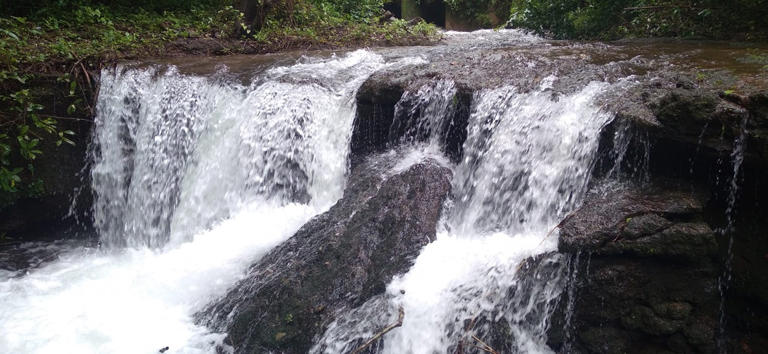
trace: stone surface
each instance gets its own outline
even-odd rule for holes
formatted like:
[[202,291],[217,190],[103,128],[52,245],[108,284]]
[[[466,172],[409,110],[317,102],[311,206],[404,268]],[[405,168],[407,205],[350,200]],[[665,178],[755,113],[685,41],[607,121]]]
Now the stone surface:
[[551,345],[561,349],[568,345],[574,352],[603,353],[628,352],[644,353],[665,352],[687,353],[691,352],[712,353],[716,351],[715,336],[718,327],[720,296],[718,289],[719,268],[717,264],[718,247],[714,233],[704,220],[704,202],[698,195],[664,186],[645,186],[641,188],[619,187],[591,196],[583,206],[564,220],[561,226],[559,250],[587,260],[576,263],[582,265],[574,273],[574,281],[568,285],[575,288],[565,293],[564,297],[575,296],[562,302],[573,301],[571,324],[572,342],[566,344],[562,336],[556,334],[550,338]]
[[[732,229],[731,233],[718,236],[719,255],[717,261],[721,266],[728,257],[728,243],[733,239],[731,276],[725,302],[730,352],[768,346],[768,286],[768,240],[764,236],[768,228],[768,210],[764,207],[768,196],[768,179],[765,172],[768,167],[768,96],[763,85],[750,86],[747,81],[735,82],[728,78],[718,84],[719,76],[714,80],[696,80],[680,74],[668,75],[643,83],[630,90],[615,108],[618,118],[604,130],[601,140],[601,159],[596,168],[597,176],[609,175],[656,181],[671,178],[702,187],[708,199],[701,218],[711,230]],[[619,242],[602,249],[602,253],[646,255],[654,254],[672,256],[684,252],[695,258],[711,249],[711,241],[694,235],[709,233],[684,224],[682,234],[671,227],[665,236],[647,237],[640,242]],[[673,243],[680,245],[684,238],[689,240],[684,249],[658,241],[680,239]],[[734,211],[730,228],[726,214],[729,209]],[[628,224],[625,230],[633,234],[633,227]],[[725,90],[724,85],[738,88]],[[659,225],[657,221],[646,226]]]
[[716,255],[717,247],[714,233],[701,218],[704,203],[695,196],[688,192],[664,190],[659,187],[636,188],[592,194],[580,209],[567,217],[560,225],[559,251],[564,252],[586,251],[596,255],[629,255],[694,259]]
[[450,170],[430,160],[414,165],[402,172],[391,171],[393,164],[389,156],[380,155],[373,157],[354,169],[343,198],[327,212],[311,220],[293,236],[252,266],[246,278],[235,286],[226,296],[200,315],[201,321],[228,331],[227,341],[240,353],[286,352],[291,353],[306,353],[316,336],[321,335],[337,313],[360,305],[372,297],[383,292],[393,276],[405,272],[412,264],[422,247],[434,239],[437,222],[442,204],[450,190]]

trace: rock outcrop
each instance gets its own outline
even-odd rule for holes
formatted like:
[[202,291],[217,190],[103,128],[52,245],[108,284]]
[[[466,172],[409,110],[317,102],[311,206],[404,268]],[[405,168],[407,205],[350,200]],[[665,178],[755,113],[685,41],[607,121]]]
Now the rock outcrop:
[[[574,297],[562,302],[560,306],[572,305],[560,313],[570,312],[571,343],[550,343],[557,348],[563,348],[566,344],[574,352],[603,353],[633,352],[638,353],[665,352],[692,353],[712,353],[716,351],[716,334],[718,326],[720,297],[718,287],[717,244],[715,234],[704,220],[703,200],[689,192],[662,187],[619,189],[590,197],[584,206],[564,220],[561,226],[559,250],[580,258],[573,282],[568,285],[574,288],[565,295]],[[551,341],[563,336],[552,336]]]
[[[764,285],[768,280],[768,240],[764,236],[768,227],[768,211],[763,207],[768,197],[768,180],[765,176],[768,160],[768,92],[760,89],[738,93],[720,90],[706,82],[694,82],[681,76],[671,78],[662,78],[645,83],[630,91],[617,109],[617,119],[605,129],[601,144],[603,160],[596,170],[598,176],[620,170],[624,176],[639,180],[659,181],[668,178],[683,180],[687,183],[701,185],[708,201],[704,209],[706,223],[712,229],[723,230],[718,235],[718,277],[728,273],[725,295],[726,334],[724,338],[730,351],[743,351],[768,345],[768,338],[757,333],[768,333],[768,289]],[[730,270],[722,270],[727,261],[731,263]]]
[[390,156],[379,155],[372,157],[354,169],[342,199],[327,212],[311,220],[289,239],[252,266],[247,276],[222,299],[200,315],[202,321],[228,331],[227,342],[234,347],[236,353],[258,353],[269,352],[306,353],[317,336],[321,335],[337,313],[359,306],[372,297],[383,292],[392,277],[409,269],[422,247],[434,239],[441,207],[450,190],[450,170],[428,159],[401,171],[392,170],[395,162]]

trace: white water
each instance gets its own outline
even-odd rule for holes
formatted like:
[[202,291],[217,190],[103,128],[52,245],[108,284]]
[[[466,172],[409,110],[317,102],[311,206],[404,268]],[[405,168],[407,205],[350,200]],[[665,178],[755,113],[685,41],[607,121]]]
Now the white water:
[[454,113],[456,106],[454,102],[457,92],[454,82],[445,80],[440,80],[431,84],[425,85],[416,91],[406,91],[394,108],[393,122],[390,128],[390,135],[389,140],[391,144],[412,144],[426,141],[432,145],[440,146],[447,133],[449,119]]
[[298,65],[270,69],[248,87],[225,79],[216,80],[180,74],[174,69],[120,67],[104,72],[96,122],[93,179],[96,224],[105,246],[100,249],[74,249],[56,261],[18,277],[3,273],[0,281],[0,353],[156,353],[161,347],[170,347],[169,353],[210,353],[223,337],[193,323],[193,314],[236,282],[249,264],[294,233],[306,220],[328,208],[341,195],[345,182],[348,146],[354,113],[354,93],[368,75],[384,66],[406,63],[385,64],[380,56],[362,50],[335,59],[303,59]]
[[[357,51],[339,59],[303,59],[298,65],[270,69],[248,86],[229,81],[223,72],[215,79],[184,75],[171,68],[120,68],[104,73],[95,138],[93,185],[96,195],[95,217],[104,249],[76,249],[49,264],[20,277],[0,273],[0,353],[154,353],[167,345],[170,353],[211,353],[224,336],[195,325],[191,316],[237,281],[249,264],[294,233],[306,220],[328,208],[343,191],[355,91],[367,76],[382,67],[415,62],[407,58],[391,65],[368,51]],[[557,269],[542,276],[546,281],[525,284],[515,276],[524,259],[556,249],[556,234],[545,237],[562,216],[578,204],[585,189],[596,148],[598,132],[610,117],[593,105],[594,97],[609,87],[596,82],[574,94],[553,99],[550,89],[554,76],[533,92],[521,93],[509,86],[476,94],[463,159],[454,169],[454,199],[447,207],[437,240],[425,248],[410,271],[389,284],[387,293],[338,318],[313,350],[337,353],[361,339],[366,340],[396,318],[399,306],[405,311],[403,326],[385,335],[381,350],[387,353],[444,353],[460,340],[472,342],[465,322],[488,312],[511,327],[516,352],[548,352],[545,342],[548,314],[562,288],[563,272]],[[446,115],[456,89],[451,82],[441,82],[410,94],[420,106],[414,133],[431,137],[394,168],[396,172],[426,157],[448,163],[441,153],[439,115]],[[448,32],[448,41],[471,47],[508,33],[482,32],[479,37]],[[523,43],[539,41],[535,36],[520,36]],[[556,257],[546,260],[555,265],[562,261]]]
[[[548,318],[563,287],[565,274],[563,267],[547,274],[547,278],[523,285],[516,275],[524,259],[556,249],[557,233],[547,236],[561,218],[579,202],[585,192],[596,151],[599,132],[611,116],[593,105],[594,99],[610,85],[594,82],[573,95],[553,99],[550,87],[556,78],[550,77],[534,92],[521,94],[511,87],[482,91],[475,96],[463,161],[454,169],[454,199],[436,240],[424,249],[409,272],[391,283],[384,298],[378,297],[334,322],[313,351],[331,353],[348,351],[395,320],[398,308],[405,310],[402,326],[389,332],[377,350],[386,353],[443,353],[452,351],[461,339],[469,348],[481,344],[470,337],[474,329],[466,330],[467,323],[481,315],[494,313],[493,321],[507,321],[514,337],[514,351],[526,353],[550,352],[545,342]],[[545,262],[562,262],[556,255]]]
[[0,284],[0,353],[154,353],[167,345],[176,353],[213,352],[212,344],[221,340],[221,336],[208,334],[206,329],[195,325],[191,316],[195,310],[201,308],[215,296],[220,295],[240,277],[243,270],[256,257],[263,254],[289,236],[319,210],[309,206],[293,204],[281,207],[252,206],[216,226],[212,230],[198,234],[194,241],[164,252],[144,248],[105,253],[94,250],[83,250],[71,252],[59,260],[20,278],[4,279]]

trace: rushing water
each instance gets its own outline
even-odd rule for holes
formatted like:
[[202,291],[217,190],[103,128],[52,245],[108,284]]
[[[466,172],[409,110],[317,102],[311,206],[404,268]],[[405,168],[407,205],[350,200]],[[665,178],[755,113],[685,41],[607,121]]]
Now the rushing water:
[[[94,133],[92,183],[95,196],[94,216],[102,247],[74,247],[58,255],[58,259],[24,273],[0,273],[0,353],[153,353],[168,346],[171,353],[213,353],[225,336],[194,323],[192,316],[242,277],[247,266],[291,235],[311,217],[324,211],[341,196],[346,178],[355,93],[367,77],[381,68],[422,62],[418,59],[387,60],[369,51],[356,51],[341,57],[300,59],[295,65],[271,68],[254,74],[247,85],[223,68],[210,77],[186,74],[172,66],[120,66],[103,72]],[[429,353],[450,351],[461,345],[479,345],[478,336],[489,332],[493,323],[506,322],[513,338],[511,351],[545,353],[548,320],[567,277],[564,257],[548,253],[556,249],[557,235],[552,232],[557,222],[582,200],[594,161],[599,131],[611,118],[594,103],[611,85],[595,81],[568,95],[555,95],[552,87],[559,77],[549,76],[529,92],[510,86],[483,90],[474,94],[462,159],[454,165],[453,196],[446,205],[436,241],[425,247],[410,271],[393,280],[385,293],[340,316],[319,339],[312,351],[335,353],[351,350],[397,318],[399,308],[404,312],[403,326],[390,332],[376,346],[384,353]],[[396,107],[391,144],[412,144],[412,153],[399,165],[406,166],[426,157],[445,161],[446,117],[455,115],[457,87],[446,79],[406,92]],[[477,37],[449,32],[448,38],[459,46],[474,46],[477,38],[488,41],[509,33],[483,32]],[[517,277],[527,259],[539,255],[532,277]],[[538,41],[534,36],[521,36],[515,40]],[[479,317],[488,319],[474,326]]]
[[719,232],[728,239],[727,243],[726,256],[722,273],[718,281],[718,288],[720,295],[720,303],[719,324],[717,340],[718,350],[722,353],[727,353],[727,322],[726,301],[729,288],[733,279],[734,245],[734,239],[736,231],[735,216],[736,218],[736,208],[739,195],[739,180],[746,149],[746,144],[748,117],[743,117],[740,126],[740,132],[738,137],[734,141],[733,149],[731,153],[732,167],[732,173],[730,177],[728,189],[727,205],[725,213],[726,219],[726,226]]
[[328,208],[341,195],[345,182],[348,146],[354,114],[354,93],[369,74],[386,65],[379,55],[359,50],[337,59],[304,59],[295,66],[274,68],[260,74],[249,86],[229,79],[224,71],[219,79],[185,75],[172,68],[119,67],[104,71],[96,121],[93,178],[95,220],[103,245],[100,249],[78,248],[59,256],[58,260],[19,277],[16,273],[0,274],[0,353],[151,353],[168,346],[171,352],[212,352],[223,337],[193,323],[192,314],[223,292],[240,278],[248,264],[288,237],[314,215]]
[[[395,319],[400,308],[405,312],[402,326],[389,332],[376,350],[386,353],[445,353],[455,349],[460,339],[472,347],[479,345],[466,327],[479,316],[494,313],[494,321],[506,321],[514,338],[514,352],[549,352],[545,342],[549,316],[563,287],[565,273],[559,256],[547,257],[544,264],[555,264],[554,268],[533,283],[527,283],[515,276],[526,258],[556,250],[556,235],[547,237],[558,221],[580,201],[585,191],[595,156],[599,131],[611,118],[595,106],[592,101],[609,86],[602,83],[592,83],[575,94],[554,99],[550,85],[558,78],[550,77],[534,92],[521,93],[511,86],[482,91],[475,96],[464,149],[464,158],[454,169],[454,196],[436,240],[424,249],[409,272],[390,283],[386,296],[376,298],[333,323],[313,351],[331,353],[348,351]],[[430,91],[433,97],[421,112],[444,113],[444,109],[436,109],[450,91],[451,84],[440,83],[441,90],[430,88],[404,95],[404,100],[413,95],[423,98]],[[417,127],[432,126],[436,118],[420,114],[423,124],[412,124]]]

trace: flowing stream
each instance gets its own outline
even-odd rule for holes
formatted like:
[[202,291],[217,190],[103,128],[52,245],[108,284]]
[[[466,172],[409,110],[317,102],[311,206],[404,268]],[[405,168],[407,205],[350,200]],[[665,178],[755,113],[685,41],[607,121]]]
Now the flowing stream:
[[155,353],[166,346],[178,353],[212,352],[222,337],[194,324],[192,315],[235,283],[252,261],[292,235],[306,220],[323,211],[339,198],[345,184],[348,148],[354,114],[354,92],[372,72],[385,66],[414,62],[410,58],[386,65],[382,57],[367,51],[356,51],[339,58],[321,59],[303,58],[297,65],[268,69],[247,86],[227,78],[226,71],[213,78],[184,75],[172,67],[118,67],[104,72],[95,130],[93,179],[95,222],[103,244],[100,249],[76,248],[60,256],[58,260],[24,274],[0,273],[0,353]]
[[[513,352],[538,353],[550,351],[545,342],[549,317],[563,288],[566,275],[563,256],[550,255],[542,263],[554,269],[540,271],[535,282],[525,282],[515,276],[522,263],[530,257],[557,250],[557,235],[549,233],[564,215],[576,205],[585,193],[597,147],[598,132],[612,117],[592,104],[596,96],[608,88],[608,84],[594,82],[572,95],[554,99],[550,85],[558,78],[549,76],[535,91],[523,94],[511,86],[482,91],[475,96],[464,149],[464,159],[454,168],[453,199],[446,207],[444,220],[438,231],[438,239],[424,249],[409,272],[390,283],[385,298],[375,298],[333,323],[313,351],[331,353],[351,351],[363,339],[372,337],[377,330],[396,319],[400,307],[405,313],[402,327],[390,331],[376,351],[386,353],[443,353],[455,351],[460,340],[472,347],[481,344],[470,337],[475,330],[466,326],[482,315],[493,312],[494,320],[507,322],[515,341]],[[428,113],[443,113],[446,109],[437,109],[452,89],[451,84],[439,83],[436,88],[420,89],[417,94],[424,105],[419,121],[413,124],[418,132],[437,120]],[[431,139],[431,145],[417,147],[425,157],[435,153],[439,139]],[[433,99],[424,98],[425,93],[431,93]]]
[[[348,154],[355,110],[355,92],[372,73],[383,68],[424,62],[418,58],[385,59],[372,51],[360,50],[336,57],[302,58],[292,65],[272,67],[254,74],[246,84],[223,68],[209,77],[187,74],[170,65],[121,66],[103,71],[92,148],[95,225],[100,237],[100,248],[71,247],[56,260],[23,272],[0,272],[0,353],[155,353],[168,346],[168,353],[213,353],[225,337],[193,322],[193,314],[221,295],[243,275],[248,265],[289,237],[310,218],[328,209],[343,193],[348,166]],[[611,118],[594,101],[612,85],[595,81],[568,95],[554,96],[552,87],[559,77],[549,76],[528,92],[509,86],[475,92],[461,161],[454,165],[453,196],[445,207],[436,242],[427,245],[408,272],[392,281],[385,294],[338,318],[318,341],[312,351],[334,353],[346,351],[397,317],[397,308],[405,310],[404,323],[385,337],[377,350],[387,353],[443,353],[470,339],[466,323],[489,312],[494,322],[506,321],[514,338],[514,351],[530,353],[549,352],[546,341],[547,322],[566,280],[564,256],[548,254],[539,281],[524,281],[515,276],[526,258],[556,251],[557,234],[550,231],[583,198],[595,158],[599,131]],[[448,80],[405,94],[396,112],[409,112],[413,122],[395,121],[414,130],[399,143],[413,144],[411,161],[441,154],[441,118],[448,114],[457,88]]]

